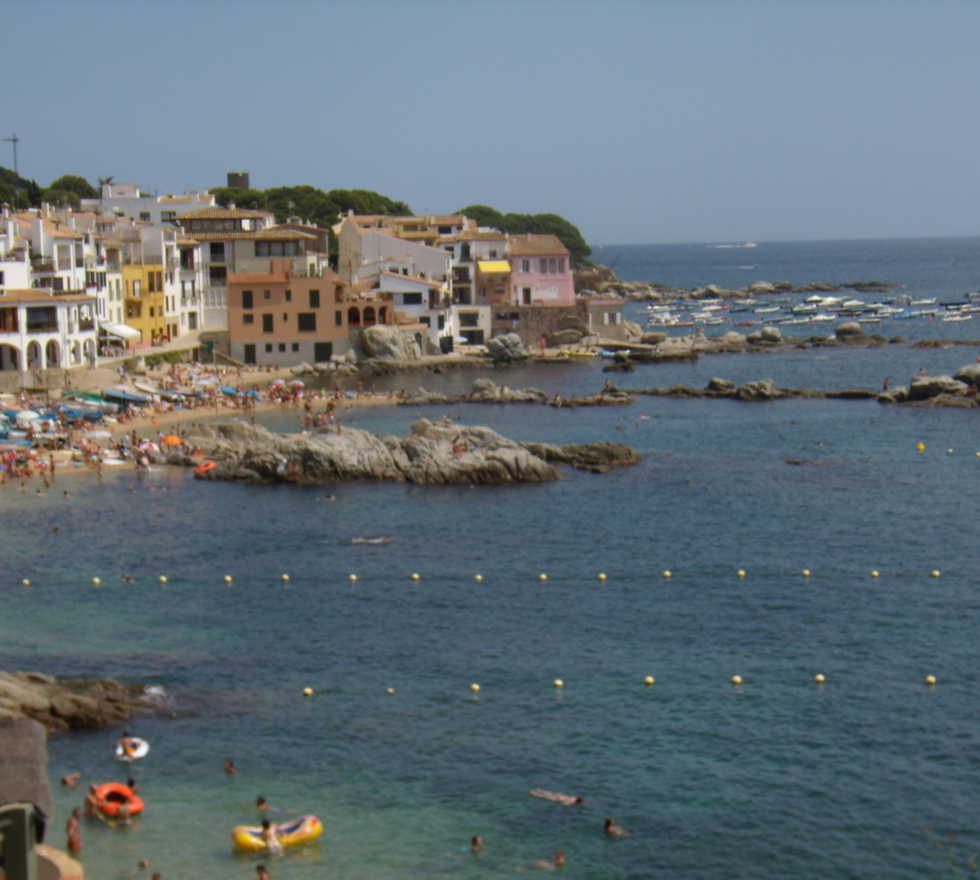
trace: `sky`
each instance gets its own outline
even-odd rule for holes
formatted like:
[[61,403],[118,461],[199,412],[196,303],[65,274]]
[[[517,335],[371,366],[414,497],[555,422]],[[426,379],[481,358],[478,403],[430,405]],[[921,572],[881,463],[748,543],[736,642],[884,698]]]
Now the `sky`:
[[[147,192],[164,194],[224,185],[228,170],[248,170],[253,188],[306,184],[322,188],[365,188],[408,202],[416,213],[448,213],[478,202],[508,212],[560,214],[578,226],[591,244],[713,242],[977,235],[980,228],[980,177],[977,173],[980,3],[949,0],[478,0],[172,0],[156,3],[91,0],[0,0],[0,54],[7,74],[0,106],[0,135],[17,134],[19,172],[45,186],[64,173],[138,183]],[[11,143],[1,142],[0,165],[13,167]]]

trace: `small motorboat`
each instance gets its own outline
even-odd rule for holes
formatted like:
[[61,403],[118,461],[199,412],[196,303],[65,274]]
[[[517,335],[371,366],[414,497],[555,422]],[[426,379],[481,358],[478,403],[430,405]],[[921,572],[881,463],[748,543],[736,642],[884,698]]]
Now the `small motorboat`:
[[[121,783],[110,782],[97,785],[92,796],[95,806],[102,815],[111,818],[118,818],[121,810],[124,815],[133,816],[144,811],[144,802],[130,787]],[[124,808],[128,806],[128,812]]]
[[367,537],[355,537],[351,539],[350,543],[355,544],[368,544],[377,545],[390,543],[395,539],[391,536],[371,536]]
[[[315,815],[306,815],[292,821],[272,826],[281,845],[285,848],[313,842],[321,836],[323,829],[321,821]],[[262,826],[236,826],[231,833],[234,846],[241,850],[251,852],[260,852],[268,850],[262,835]]]

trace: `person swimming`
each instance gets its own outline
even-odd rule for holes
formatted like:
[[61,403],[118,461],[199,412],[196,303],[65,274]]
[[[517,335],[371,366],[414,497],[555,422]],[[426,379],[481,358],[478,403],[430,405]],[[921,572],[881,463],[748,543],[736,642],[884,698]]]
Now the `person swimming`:
[[557,850],[551,860],[539,860],[524,866],[517,868],[518,873],[530,869],[555,870],[565,866],[566,862],[565,855],[562,850]]
[[631,832],[623,827],[615,823],[612,818],[606,818],[604,824],[604,831],[609,837],[620,838],[629,835]]
[[470,845],[470,851],[473,853],[479,853],[483,851],[484,847],[483,838],[479,835],[475,835],[471,838]]
[[529,795],[553,801],[566,806],[579,805],[584,804],[585,800],[583,796],[572,796],[540,789],[531,789]]

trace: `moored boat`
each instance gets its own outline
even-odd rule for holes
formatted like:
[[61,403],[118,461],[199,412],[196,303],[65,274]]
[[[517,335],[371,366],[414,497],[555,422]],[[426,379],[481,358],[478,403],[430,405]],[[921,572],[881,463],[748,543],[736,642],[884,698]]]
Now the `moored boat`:
[[[323,832],[323,825],[315,815],[305,815],[293,821],[272,826],[280,843],[284,848],[306,844],[317,840]],[[262,836],[262,826],[237,826],[231,832],[232,840],[236,848],[250,852],[259,852],[267,850],[267,845]]]

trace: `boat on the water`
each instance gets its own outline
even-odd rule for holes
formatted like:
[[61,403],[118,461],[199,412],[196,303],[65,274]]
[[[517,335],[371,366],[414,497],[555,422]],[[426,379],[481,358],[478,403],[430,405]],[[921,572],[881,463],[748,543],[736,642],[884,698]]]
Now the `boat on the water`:
[[[292,821],[271,826],[283,848],[301,845],[315,841],[322,835],[323,829],[321,821],[314,815],[306,815]],[[262,826],[236,826],[231,833],[233,843],[236,848],[249,852],[259,852],[267,850],[267,845],[262,836]]]
[[119,761],[132,762],[141,759],[148,753],[150,747],[148,741],[138,737],[129,737],[127,745],[117,744],[115,751],[115,756]]

